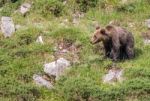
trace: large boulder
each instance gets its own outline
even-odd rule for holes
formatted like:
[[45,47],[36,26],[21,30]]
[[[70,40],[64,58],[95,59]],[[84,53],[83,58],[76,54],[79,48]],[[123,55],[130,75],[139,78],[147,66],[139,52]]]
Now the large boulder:
[[63,58],[59,58],[59,59],[55,61],[50,63],[46,63],[44,66],[44,72],[50,76],[55,76],[56,81],[62,74],[63,76],[64,71],[69,68],[70,64],[70,61],[67,60]]
[[1,28],[2,34],[3,32],[5,37],[10,37],[15,31],[15,27],[13,21],[11,17],[2,17],[1,20]]

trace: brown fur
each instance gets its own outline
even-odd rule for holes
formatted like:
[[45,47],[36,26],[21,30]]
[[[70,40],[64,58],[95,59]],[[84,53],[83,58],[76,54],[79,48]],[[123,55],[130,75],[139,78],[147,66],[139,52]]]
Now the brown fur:
[[101,41],[102,41],[105,49],[105,56],[109,57],[115,61],[119,59],[129,58],[128,59],[135,57],[134,56],[134,38],[131,32],[129,32],[125,29],[117,26],[109,25],[104,28],[105,29],[99,28],[95,30],[97,31],[95,31],[93,36],[91,40],[91,43],[95,44]]

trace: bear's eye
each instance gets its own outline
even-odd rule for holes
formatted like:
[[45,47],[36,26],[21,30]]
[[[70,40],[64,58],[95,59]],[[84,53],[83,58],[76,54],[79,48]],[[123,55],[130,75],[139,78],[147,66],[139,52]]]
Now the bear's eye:
[[97,37],[95,34],[94,36],[95,40]]

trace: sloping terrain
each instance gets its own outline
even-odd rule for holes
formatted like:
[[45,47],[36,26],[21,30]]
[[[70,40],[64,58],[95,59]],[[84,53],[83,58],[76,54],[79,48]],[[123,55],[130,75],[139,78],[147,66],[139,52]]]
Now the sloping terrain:
[[[150,101],[150,45],[145,45],[141,33],[148,30],[145,24],[145,20],[150,18],[150,4],[149,0],[88,0],[90,1],[84,0],[0,0],[0,18],[3,16],[7,16],[12,17],[14,24],[20,26],[10,38],[5,38],[2,32],[0,30],[0,101]],[[124,74],[123,75],[124,79],[122,83],[117,82],[113,85],[103,83],[103,77],[107,72],[110,66],[113,64],[111,60],[103,58],[103,49],[101,44],[95,45],[90,45],[90,38],[95,29],[97,23],[103,27],[109,23],[109,22],[118,23],[133,33],[135,40],[135,59],[117,62],[116,66],[124,70]],[[66,56],[64,57],[73,62],[70,70],[66,70],[64,75],[54,84],[54,89],[50,90],[44,87],[39,87],[33,82],[33,74],[43,74],[43,64],[50,62],[55,61],[56,47],[62,43],[67,47],[68,43],[75,46],[80,46],[77,49],[78,53],[72,59],[72,55]],[[21,14],[18,10],[24,2],[31,4],[30,10],[25,14]],[[37,37],[42,35],[44,44],[40,44],[36,42]],[[77,62],[73,61],[77,60]]]

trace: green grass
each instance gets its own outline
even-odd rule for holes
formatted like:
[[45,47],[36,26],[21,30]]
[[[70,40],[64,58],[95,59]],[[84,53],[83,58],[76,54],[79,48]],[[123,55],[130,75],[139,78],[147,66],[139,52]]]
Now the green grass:
[[[147,19],[150,17],[150,6],[147,0],[134,0],[134,2],[124,5],[119,5],[119,12],[118,9],[118,4],[117,0],[112,0],[115,2],[109,2],[108,5],[112,5],[114,9],[108,13],[105,8],[101,8],[102,4],[100,0],[96,7],[89,8],[84,17],[80,19],[80,22],[78,26],[71,24],[72,18],[73,7],[77,7],[78,10],[78,5],[71,1],[68,2],[58,17],[56,17],[46,9],[47,5],[51,5],[50,3],[45,5],[43,4],[46,0],[41,0],[39,5],[39,0],[35,0],[31,10],[25,18],[18,13],[14,14],[13,11],[17,9],[21,1],[4,5],[5,13],[4,11],[0,12],[0,16],[3,15],[11,15],[13,18],[15,24],[19,24],[23,27],[15,32],[11,38],[4,38],[1,32],[0,35],[0,101],[66,101],[73,101],[78,100],[83,101],[91,99],[93,101],[150,101],[150,87],[150,52],[149,54],[150,46],[144,44],[140,33],[147,30],[143,23]],[[124,69],[124,74],[125,80],[121,83],[116,83],[115,85],[103,84],[102,82],[102,78],[107,71],[109,65],[111,65],[112,61],[108,59],[103,59],[103,56],[98,52],[94,50],[96,46],[90,45],[90,37],[92,33],[95,29],[92,21],[98,21],[102,27],[103,27],[113,20],[120,21],[121,25],[125,27],[132,32],[135,38],[135,47],[136,57],[131,60],[122,61],[117,63],[117,66]],[[81,45],[80,55],[80,63],[74,64],[70,70],[67,70],[64,76],[62,76],[60,80],[56,82],[54,90],[48,90],[45,88],[40,88],[35,85],[32,78],[33,74],[39,73],[43,73],[43,63],[48,62],[54,61],[53,54],[55,46],[55,43],[61,39],[65,39]],[[42,35],[44,39],[44,45],[36,44],[36,38],[40,35]],[[69,19],[65,27],[59,24],[66,18]],[[131,23],[133,23],[133,27],[128,26]],[[14,6],[11,12],[10,9]],[[29,2],[32,0],[26,0]],[[40,10],[36,8],[41,8]],[[44,6],[41,6],[42,3]],[[44,13],[40,12],[44,11]]]

